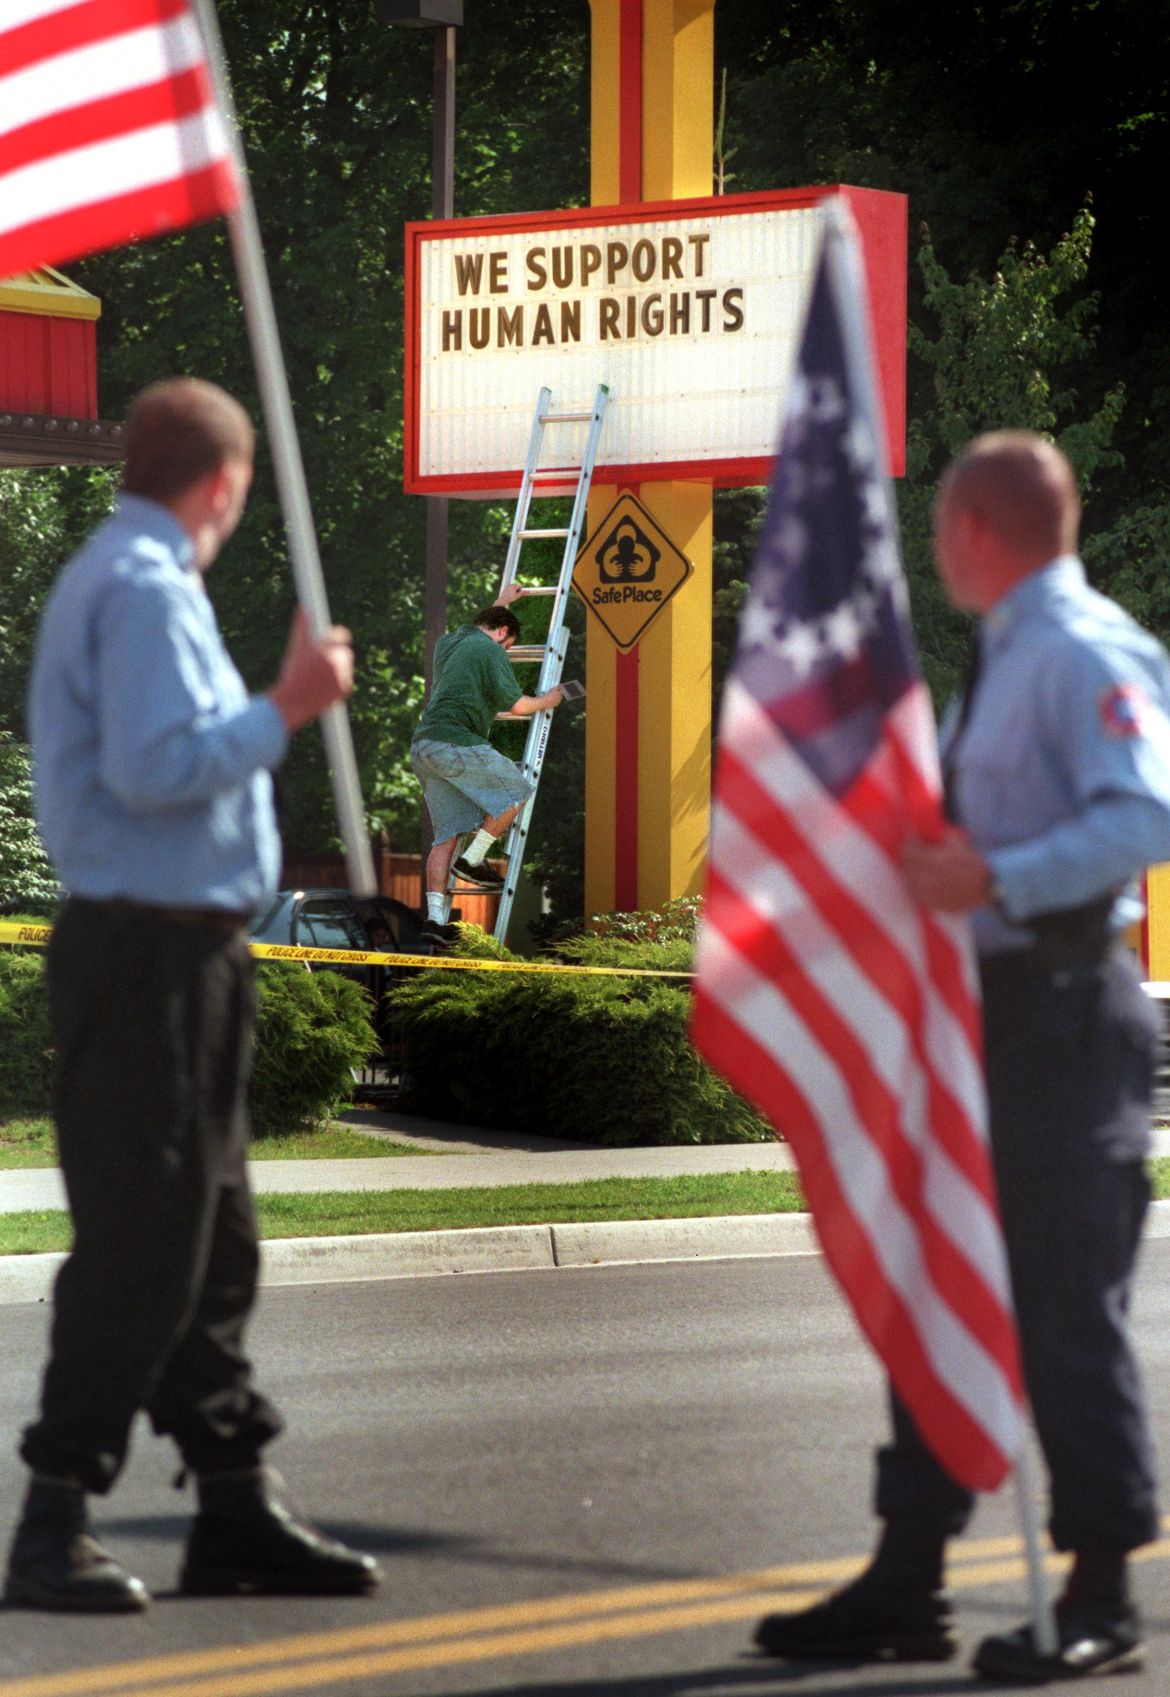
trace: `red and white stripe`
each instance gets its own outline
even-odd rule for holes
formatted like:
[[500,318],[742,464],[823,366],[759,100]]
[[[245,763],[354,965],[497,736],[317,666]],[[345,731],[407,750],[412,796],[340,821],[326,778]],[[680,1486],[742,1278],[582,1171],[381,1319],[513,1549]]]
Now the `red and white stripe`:
[[214,97],[201,33],[187,0],[2,0],[0,7],[0,276],[164,232],[235,208],[239,195],[228,136]]
[[827,1259],[929,1446],[953,1475],[973,1488],[993,1489],[1009,1471],[1022,1435],[1022,1393],[1008,1279],[987,1150],[977,997],[965,931],[912,903],[896,861],[909,820],[917,831],[938,815],[938,774],[928,698],[917,683],[888,717],[883,745],[843,802],[828,793],[791,749],[757,700],[732,678],[724,696],[707,902],[699,946],[693,1032],[697,1046],[793,1145],[807,1198]]

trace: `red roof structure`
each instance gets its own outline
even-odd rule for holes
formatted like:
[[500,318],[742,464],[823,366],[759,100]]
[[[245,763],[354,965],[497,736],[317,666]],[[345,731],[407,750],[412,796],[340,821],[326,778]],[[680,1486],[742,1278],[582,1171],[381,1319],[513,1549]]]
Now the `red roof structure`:
[[49,266],[16,275],[0,283],[0,467],[115,463],[123,457],[123,426],[97,417],[96,323],[101,311],[100,300]]

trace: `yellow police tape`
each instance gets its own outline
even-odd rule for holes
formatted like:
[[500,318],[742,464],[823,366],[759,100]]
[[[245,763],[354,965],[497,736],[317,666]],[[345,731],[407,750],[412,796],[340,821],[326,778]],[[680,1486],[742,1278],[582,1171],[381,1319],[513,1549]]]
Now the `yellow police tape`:
[[[251,953],[258,958],[308,962],[455,970],[518,972],[542,974],[612,976],[689,980],[693,974],[683,971],[597,966],[578,966],[561,963],[484,959],[354,950],[342,950],[256,943],[250,943]],[[0,921],[0,942],[33,947],[43,947],[49,942],[52,926]]]

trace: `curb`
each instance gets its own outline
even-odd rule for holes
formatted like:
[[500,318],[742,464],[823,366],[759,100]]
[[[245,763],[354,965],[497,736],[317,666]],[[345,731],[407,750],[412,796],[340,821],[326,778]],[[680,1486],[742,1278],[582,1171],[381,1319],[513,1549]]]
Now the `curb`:
[[[447,1274],[521,1271],[659,1262],[820,1254],[809,1214],[789,1213],[642,1221],[519,1225],[439,1231],[267,1240],[261,1243],[261,1282],[264,1287],[371,1281]],[[65,1254],[0,1256],[0,1305],[48,1302],[54,1280]],[[1152,1203],[1144,1232],[1148,1239],[1170,1238],[1170,1200]]]

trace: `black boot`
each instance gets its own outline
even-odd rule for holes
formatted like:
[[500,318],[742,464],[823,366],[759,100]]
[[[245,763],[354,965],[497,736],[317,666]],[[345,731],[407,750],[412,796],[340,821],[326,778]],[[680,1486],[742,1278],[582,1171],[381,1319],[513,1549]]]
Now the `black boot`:
[[373,1558],[350,1549],[295,1518],[276,1496],[276,1476],[265,1468],[198,1476],[199,1510],[191,1532],[179,1583],[182,1592],[204,1595],[261,1594],[353,1594],[373,1591],[382,1576]]
[[1141,1621],[1129,1595],[1126,1552],[1120,1548],[1098,1547],[1076,1550],[1073,1569],[1054,1610],[1058,1646],[1055,1654],[1046,1655],[1038,1649],[1030,1622],[1013,1631],[985,1638],[978,1647],[972,1664],[975,1671],[989,1678],[1034,1683],[1137,1670],[1144,1664]]
[[891,1661],[943,1661],[955,1656],[958,1642],[951,1626],[951,1600],[942,1587],[943,1538],[889,1525],[870,1565],[854,1581],[806,1610],[796,1613],[775,1613],[760,1620],[753,1641],[767,1655],[796,1660]]
[[75,1484],[33,1477],[11,1550],[4,1595],[8,1605],[77,1612],[133,1612],[145,1609],[150,1599],[146,1588],[101,1547],[90,1531],[85,1492]]

